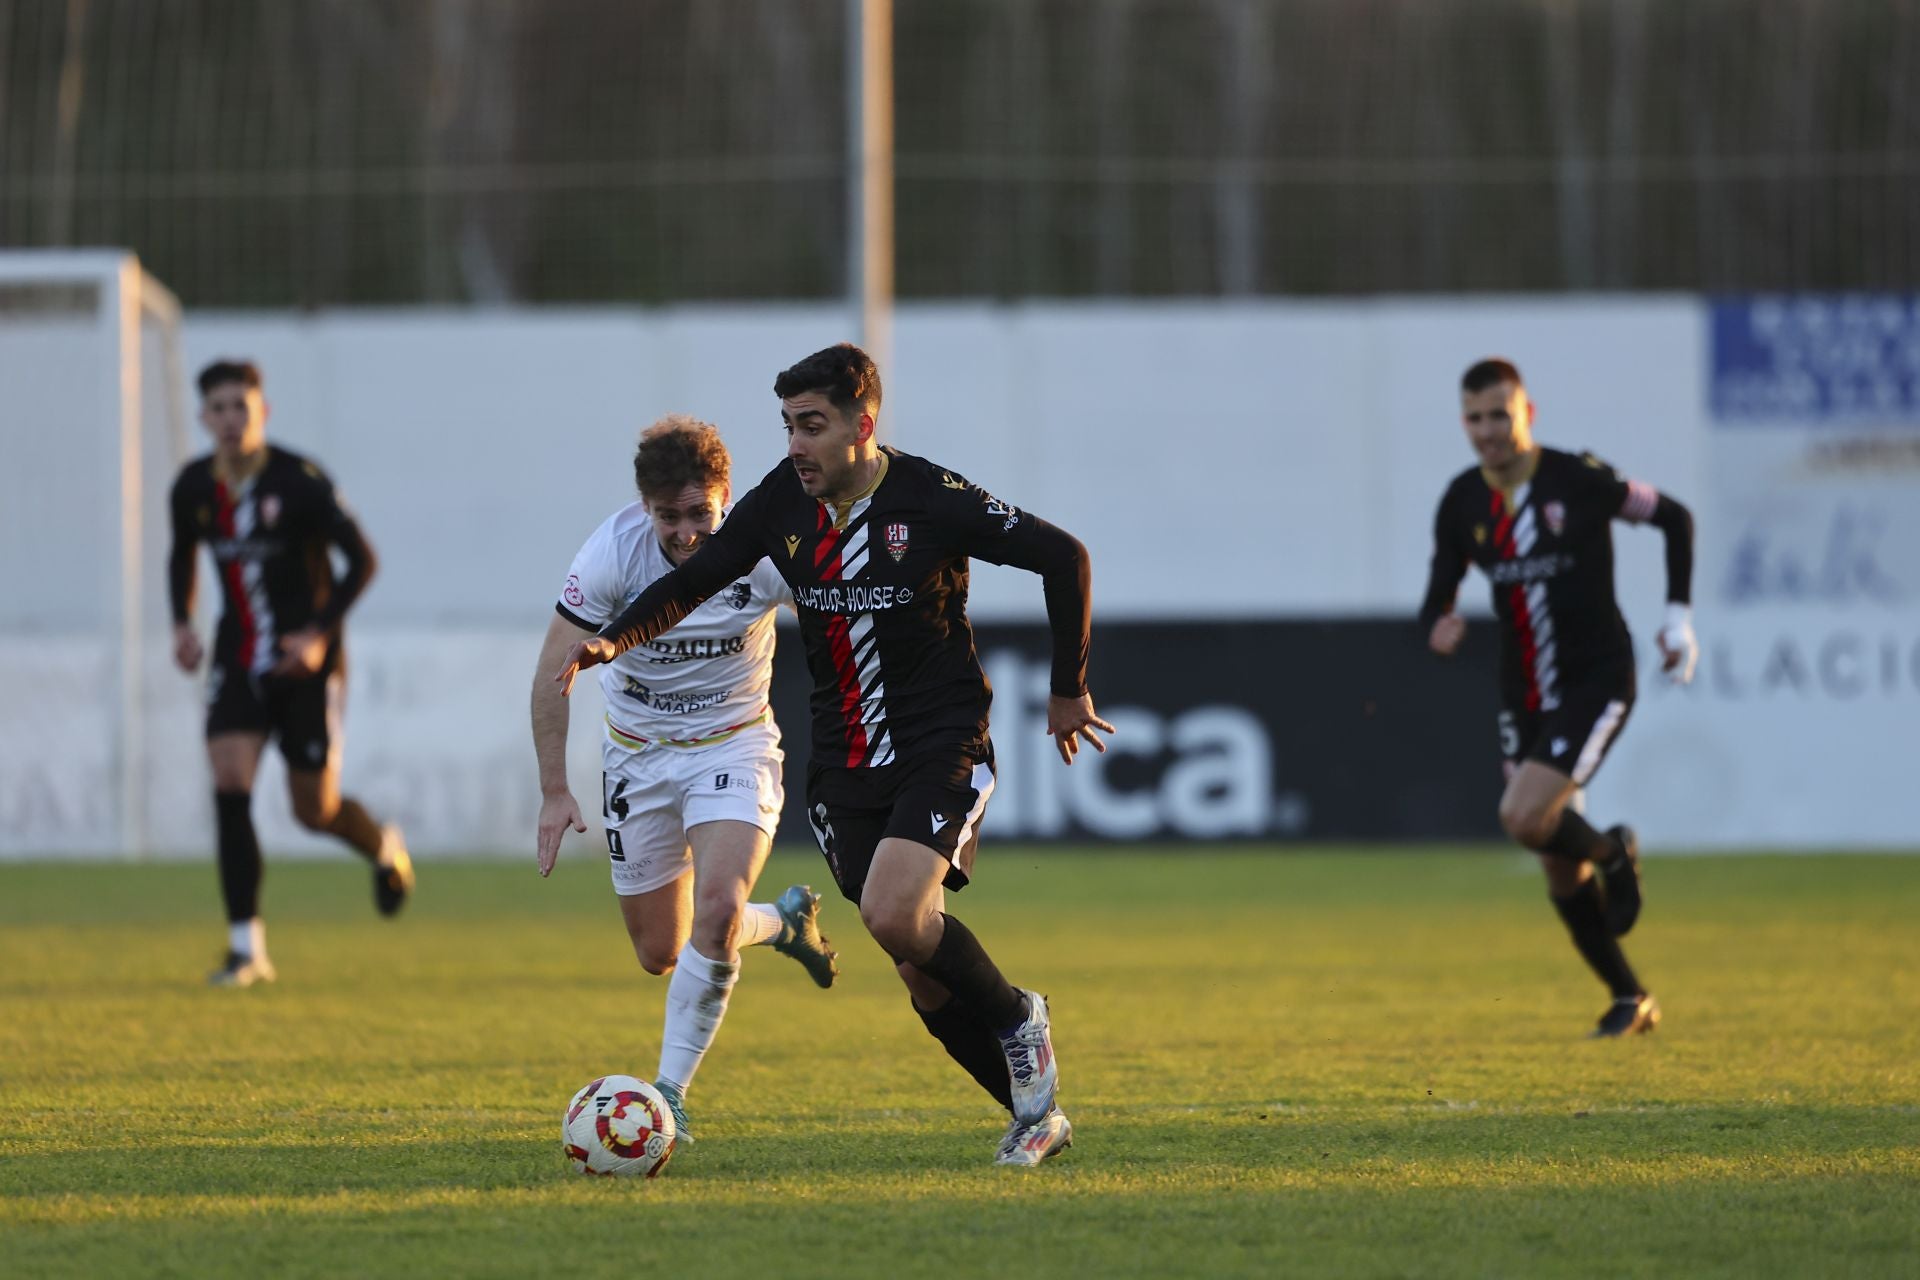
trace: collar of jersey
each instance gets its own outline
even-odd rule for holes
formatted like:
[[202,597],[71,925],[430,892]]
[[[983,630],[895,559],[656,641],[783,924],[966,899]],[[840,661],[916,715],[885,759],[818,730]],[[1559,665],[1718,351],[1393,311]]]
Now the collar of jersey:
[[231,492],[244,492],[263,474],[269,460],[268,450],[264,445],[260,453],[260,460],[245,477],[237,479],[227,474],[217,455],[212,459],[211,470],[216,482],[225,485]]
[[824,503],[834,515],[833,524],[834,529],[843,528],[854,507],[862,501],[872,496],[887,476],[890,464],[889,454],[884,450],[877,453],[880,464],[872,481],[859,493],[844,502]]
[[1510,488],[1502,486],[1483,466],[1481,472],[1483,479],[1490,489],[1501,493],[1510,505],[1516,493],[1530,483],[1536,473],[1542,453],[1541,447],[1536,445],[1530,455],[1525,471]]

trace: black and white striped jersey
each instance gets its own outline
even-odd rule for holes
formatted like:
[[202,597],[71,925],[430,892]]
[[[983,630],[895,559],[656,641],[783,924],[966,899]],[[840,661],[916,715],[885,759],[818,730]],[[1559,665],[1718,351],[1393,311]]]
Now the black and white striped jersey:
[[811,678],[814,764],[872,768],[947,747],[974,748],[986,742],[990,689],[977,657],[966,609],[970,556],[1042,573],[1053,640],[1052,691],[1072,698],[1084,694],[1090,623],[1089,569],[1085,549],[1071,536],[925,459],[887,448],[876,480],[866,493],[847,503],[826,504],[806,495],[791,465],[784,461],[741,499],[711,539],[679,568],[656,581],[600,632],[624,651],[651,640],[767,557],[792,589]]
[[[248,481],[233,487],[217,476],[211,454],[188,463],[176,479],[171,495],[172,548],[169,563],[169,587],[174,620],[183,623],[189,617],[195,582],[197,545],[204,541],[212,553],[225,602],[212,649],[219,664],[259,675],[271,669],[282,657],[277,643],[282,636],[313,625],[332,633],[325,671],[338,664],[339,620],[373,575],[375,558],[353,517],[344,509],[330,479],[316,464],[293,452],[269,445],[267,461]],[[339,547],[347,560],[347,573],[336,582],[328,548]]]
[[1593,679],[1611,679],[1632,668],[1631,640],[1615,596],[1612,520],[1642,521],[1652,518],[1661,498],[1651,486],[1626,478],[1599,458],[1542,447],[1532,476],[1510,492],[1492,486],[1478,466],[1462,472],[1447,489],[1436,512],[1430,580],[1420,617],[1424,628],[1451,608],[1468,564],[1477,565],[1488,578],[1502,637],[1501,700],[1510,707],[1546,711],[1556,710],[1567,687]]

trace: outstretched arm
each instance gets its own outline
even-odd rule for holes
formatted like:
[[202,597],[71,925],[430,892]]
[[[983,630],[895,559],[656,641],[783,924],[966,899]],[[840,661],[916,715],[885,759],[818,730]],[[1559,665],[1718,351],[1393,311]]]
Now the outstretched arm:
[[1067,532],[1033,515],[1003,507],[986,522],[987,543],[976,551],[982,558],[1040,573],[1052,642],[1052,664],[1046,728],[1066,764],[1071,764],[1083,740],[1100,753],[1107,749],[1097,730],[1114,734],[1114,726],[1097,715],[1086,682],[1091,626],[1090,558],[1083,544]]
[[568,696],[579,670],[612,661],[630,649],[655,638],[685,618],[694,608],[730,583],[750,572],[764,554],[747,522],[741,518],[744,499],[724,525],[684,563],[653,582],[596,634],[569,646],[553,678],[563,697]]
[[1647,522],[1662,532],[1665,540],[1665,558],[1667,582],[1667,599],[1669,603],[1689,606],[1694,552],[1694,522],[1689,509],[1669,495],[1660,493]]
[[536,858],[540,876],[548,876],[556,862],[561,842],[568,828],[581,833],[587,829],[569,785],[566,768],[566,743],[569,720],[568,700],[549,675],[570,647],[594,634],[578,626],[556,613],[551,622],[536,666],[530,696],[531,725],[542,798],[537,830]]
[[1675,684],[1686,684],[1692,679],[1699,650],[1692,628],[1690,599],[1693,558],[1693,520],[1686,506],[1644,482],[1630,479],[1589,453],[1580,474],[1589,477],[1615,506],[1616,518],[1631,522],[1652,524],[1664,534],[1667,581],[1666,619],[1656,636],[1664,670]]
[[1694,523],[1689,509],[1668,495],[1660,493],[1646,522],[1661,530],[1664,537],[1667,584],[1666,619],[1655,639],[1662,653],[1663,669],[1676,684],[1690,683],[1697,662],[1698,646],[1692,627],[1690,597],[1694,552]]

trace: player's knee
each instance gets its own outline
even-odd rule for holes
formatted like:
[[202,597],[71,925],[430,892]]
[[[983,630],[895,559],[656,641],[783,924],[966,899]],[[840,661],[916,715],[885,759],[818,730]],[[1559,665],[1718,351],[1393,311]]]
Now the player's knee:
[[293,802],[293,811],[296,821],[305,829],[314,832],[324,832],[329,828],[335,813],[317,797],[306,797],[296,796]]
[[924,958],[919,956],[917,921],[913,913],[888,903],[863,901],[859,907],[863,924],[877,943],[898,962]]
[[736,912],[720,911],[704,916],[696,914],[690,933],[690,940],[702,954],[712,958],[718,958],[732,952],[738,932],[738,916]]
[[1535,806],[1503,799],[1499,811],[1499,818],[1503,829],[1512,839],[1526,847],[1536,849],[1542,846],[1553,834],[1546,812]]
[[643,938],[634,938],[633,942],[636,956],[643,970],[652,976],[665,976],[673,970],[676,964],[677,954],[661,944],[652,943]]
[[694,906],[694,926],[695,930],[730,927],[734,923],[742,910],[746,899],[746,888],[743,884],[724,882],[717,884],[701,884],[696,887]]

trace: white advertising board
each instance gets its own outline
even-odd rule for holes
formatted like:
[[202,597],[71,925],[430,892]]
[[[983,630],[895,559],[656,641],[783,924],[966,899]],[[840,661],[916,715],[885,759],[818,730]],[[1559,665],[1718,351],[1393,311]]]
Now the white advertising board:
[[[1456,426],[1456,378],[1469,361],[1498,351],[1527,371],[1547,443],[1589,449],[1688,502],[1699,520],[1698,625],[1706,650],[1696,688],[1673,694],[1647,677],[1633,722],[1592,791],[1596,815],[1637,822],[1654,848],[1913,846],[1895,797],[1920,693],[1920,465],[1914,458],[1911,309],[1854,322],[1769,319],[1772,347],[1726,328],[1728,313],[1699,298],[1659,297],[1142,305],[912,306],[901,308],[883,428],[890,441],[943,462],[1081,536],[1094,554],[1096,620],[1412,615],[1424,583],[1433,503],[1470,456]],[[313,453],[337,479],[381,554],[381,573],[352,619],[347,781],[379,809],[407,820],[423,851],[507,851],[523,847],[536,805],[524,693],[556,589],[581,538],[629,495],[632,437],[660,412],[687,411],[717,422],[735,453],[737,485],[748,486],[783,456],[772,375],[848,329],[836,308],[771,306],[634,311],[192,315],[184,324],[189,368],[220,355],[254,356],[265,367],[275,440]],[[90,673],[107,658],[52,617],[15,619],[0,640],[0,857],[106,850],[93,804],[114,726]],[[205,850],[210,826],[195,684],[155,657],[148,665],[150,846],[160,853]],[[1649,645],[1664,599],[1660,537],[1623,528],[1618,536],[1621,599],[1639,642]],[[985,619],[1037,619],[1040,587],[1028,574],[977,565],[974,612]],[[272,770],[258,784],[264,837],[273,848],[325,849],[294,830]],[[579,735],[575,790],[590,804],[596,776],[590,724]],[[1840,409],[1787,376],[1811,359]],[[1462,607],[1485,614],[1485,583],[1464,584]],[[1312,674],[1277,670],[1247,677],[1284,682]]]

